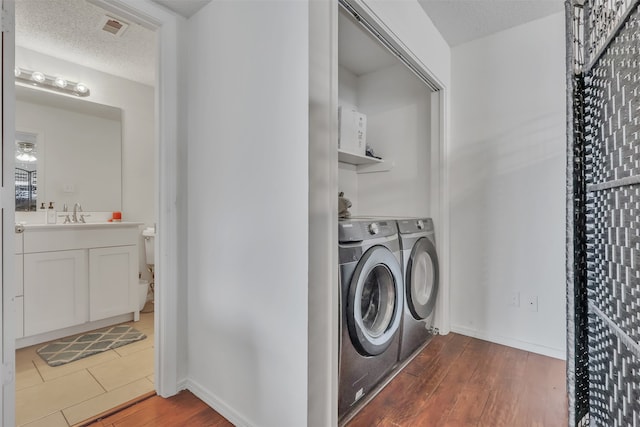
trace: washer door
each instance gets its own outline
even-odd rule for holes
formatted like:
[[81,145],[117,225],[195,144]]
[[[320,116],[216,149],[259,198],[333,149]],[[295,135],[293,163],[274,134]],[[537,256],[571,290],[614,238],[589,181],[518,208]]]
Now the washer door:
[[354,347],[364,356],[375,356],[384,352],[390,345],[399,328],[402,310],[402,278],[401,267],[393,253],[387,248],[383,246],[374,246],[363,255],[356,267],[349,288],[348,298],[346,304],[346,315],[349,334]]
[[405,281],[407,301],[408,308],[414,318],[420,320],[425,319],[431,315],[435,306],[438,288],[439,275],[438,264],[438,260],[435,247],[430,239],[423,237],[415,243],[408,261]]

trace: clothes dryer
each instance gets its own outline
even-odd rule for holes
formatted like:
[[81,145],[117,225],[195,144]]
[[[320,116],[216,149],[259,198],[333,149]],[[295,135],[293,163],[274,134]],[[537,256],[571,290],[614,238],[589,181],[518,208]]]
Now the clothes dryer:
[[400,339],[400,327],[403,310],[403,280],[397,226],[395,220],[352,219],[339,221],[339,276],[340,298],[339,389],[338,420],[343,421],[354,412],[364,397],[375,393],[385,378],[397,364]]
[[404,286],[404,307],[399,358],[399,363],[407,360],[413,353],[430,340],[434,333],[434,315],[439,283],[439,269],[435,243],[435,233],[432,219],[428,218],[421,219],[407,219],[397,220],[402,255]]

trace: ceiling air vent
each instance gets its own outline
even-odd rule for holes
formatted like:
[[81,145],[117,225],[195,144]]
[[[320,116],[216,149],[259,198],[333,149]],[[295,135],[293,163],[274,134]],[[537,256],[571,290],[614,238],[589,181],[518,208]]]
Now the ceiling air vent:
[[126,30],[129,26],[129,24],[119,19],[106,15],[105,15],[101,23],[101,29],[106,32],[119,37],[123,35]]

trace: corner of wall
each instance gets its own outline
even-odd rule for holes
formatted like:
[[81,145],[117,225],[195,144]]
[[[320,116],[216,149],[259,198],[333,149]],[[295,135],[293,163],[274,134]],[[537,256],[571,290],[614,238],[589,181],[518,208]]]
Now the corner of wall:
[[188,303],[189,283],[188,260],[188,219],[189,195],[187,174],[188,168],[188,143],[189,139],[188,124],[188,88],[186,87],[188,79],[187,57],[188,53],[187,20],[180,17],[177,21],[178,69],[178,85],[177,102],[178,106],[177,135],[178,146],[176,156],[177,168],[177,217],[178,227],[177,234],[179,247],[183,249],[179,252],[178,267],[178,354],[177,377],[179,382],[185,382],[188,374]]

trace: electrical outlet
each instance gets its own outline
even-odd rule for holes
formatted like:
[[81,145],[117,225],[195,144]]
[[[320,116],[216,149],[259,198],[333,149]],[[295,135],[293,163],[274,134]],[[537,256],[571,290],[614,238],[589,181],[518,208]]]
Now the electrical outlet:
[[538,312],[538,297],[529,295],[530,296],[526,296],[525,303],[525,304],[528,309],[528,311],[534,312]]
[[520,296],[519,292],[512,292],[509,296],[508,302],[508,306],[515,307],[519,307],[520,305]]

